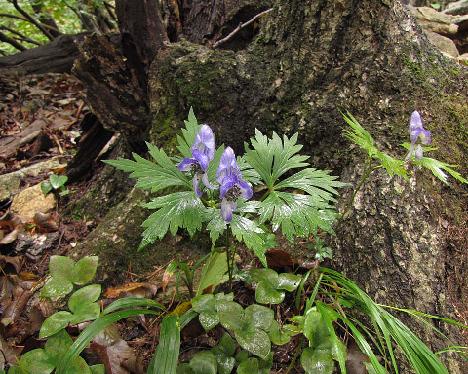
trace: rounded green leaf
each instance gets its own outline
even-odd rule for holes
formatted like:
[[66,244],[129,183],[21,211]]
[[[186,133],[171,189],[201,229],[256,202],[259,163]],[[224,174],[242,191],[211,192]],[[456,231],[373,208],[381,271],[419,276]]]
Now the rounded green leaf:
[[92,374],[92,372],[90,368],[86,362],[82,357],[79,356],[74,359],[72,363],[67,369],[67,374]]
[[231,356],[228,356],[221,352],[215,352],[217,363],[218,374],[231,374],[236,362],[235,358]]
[[217,363],[215,355],[209,351],[203,351],[194,355],[190,361],[189,365],[192,370],[193,374],[217,374]]
[[182,363],[177,366],[176,374],[193,374],[193,372],[188,363]]
[[98,264],[98,256],[86,256],[79,260],[75,265],[73,269],[72,276],[72,282],[78,285],[82,285],[88,283],[94,279],[97,270]]
[[262,330],[254,328],[251,328],[242,330],[238,331],[235,331],[235,336],[237,341],[242,348],[248,351],[254,355],[258,356],[262,358],[266,358],[271,350],[271,343],[269,337],[266,332]]
[[221,338],[217,346],[220,349],[228,356],[233,356],[235,352],[236,348],[236,344],[234,340],[228,333],[224,333],[224,334]]
[[64,329],[62,329],[57,333],[50,337],[47,341],[45,345],[45,351],[48,356],[50,361],[57,367],[59,361],[61,357],[68,349],[73,343],[72,339]]
[[68,180],[68,177],[64,175],[60,175],[52,174],[49,178],[50,183],[54,189],[58,189],[64,185]]
[[216,311],[215,304],[216,306],[215,297],[211,294],[206,294],[198,296],[197,296],[192,299],[192,307],[197,313],[210,312],[214,312]]
[[205,330],[207,332],[211,330],[219,324],[219,319],[217,314],[216,311],[210,312],[212,311],[208,312],[204,312],[200,314],[199,315],[199,320],[201,324]]
[[280,327],[279,323],[275,320],[273,320],[268,333],[270,339],[273,344],[278,345],[283,345],[288,343],[291,339],[291,335],[287,332],[282,330]]
[[53,188],[50,182],[48,181],[43,181],[40,186],[41,190],[44,195],[46,195],[50,192],[51,192]]
[[257,303],[264,304],[279,304],[284,301],[285,295],[284,291],[279,291],[275,288],[269,283],[263,281],[258,283],[255,292],[255,299]]
[[43,349],[36,349],[26,353],[20,357],[18,364],[19,371],[20,373],[37,374],[49,374],[54,370],[55,366],[52,362],[50,362],[49,358]]
[[273,288],[277,288],[278,282],[278,273],[275,271],[271,269],[254,269],[250,271],[250,273],[253,281],[258,282],[265,282],[270,284]]
[[315,349],[311,348],[305,348],[301,356],[301,362],[302,366],[307,374],[329,374],[333,373],[334,365],[331,352],[330,350]]
[[238,330],[242,330],[245,324],[244,317],[244,311],[241,305],[235,302],[230,301],[228,302],[221,302],[216,305],[218,315],[220,323],[227,329],[235,331]]
[[64,297],[68,294],[73,290],[73,284],[69,281],[65,279],[52,277],[46,282],[44,286],[41,290],[41,297],[48,298],[54,301]]
[[94,303],[98,299],[101,292],[101,285],[97,284],[93,284],[84,287],[78,290],[71,295],[68,304],[69,309],[74,313],[78,310],[82,310],[81,307],[85,304],[89,304]]
[[253,304],[246,308],[244,314],[245,312],[245,318],[247,322],[255,327],[263,330],[268,331],[274,319],[274,313],[272,309],[257,304]]
[[290,292],[294,291],[298,286],[302,278],[299,276],[294,274],[288,273],[284,273],[279,275],[278,280],[278,284],[277,289],[282,289],[286,290]]
[[95,303],[90,303],[88,304],[83,304],[78,307],[75,311],[73,315],[70,320],[70,324],[76,324],[87,321],[94,320],[98,318],[100,314],[100,309],[99,304]]
[[55,334],[67,326],[72,318],[72,314],[66,311],[59,311],[46,319],[43,323],[40,330],[39,338],[46,338]]
[[49,264],[49,270],[52,277],[61,279],[65,279],[71,281],[72,274],[75,263],[72,259],[66,256],[59,256],[55,255],[51,256]]
[[258,363],[258,359],[254,358],[255,357],[250,357],[240,363],[237,369],[237,374],[258,374],[259,370]]

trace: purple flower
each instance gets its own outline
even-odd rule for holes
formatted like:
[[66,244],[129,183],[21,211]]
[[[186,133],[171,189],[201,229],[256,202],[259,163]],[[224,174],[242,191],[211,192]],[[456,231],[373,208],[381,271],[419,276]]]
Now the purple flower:
[[413,154],[417,160],[423,158],[423,150],[420,144],[416,145],[419,139],[422,144],[427,145],[431,143],[431,131],[424,129],[422,120],[420,114],[415,110],[411,115],[409,130],[411,143],[409,152],[406,159],[410,159]]
[[210,162],[213,160],[215,152],[215,138],[212,129],[207,125],[203,125],[197,135],[191,148],[192,154],[192,158],[184,158],[177,167],[181,171],[194,171],[193,184],[194,190],[199,197],[203,195],[199,183],[201,179],[206,187],[212,189],[213,187],[209,182],[207,174],[207,170]]
[[232,219],[232,212],[237,208],[236,200],[241,196],[246,199],[250,199],[253,195],[252,187],[243,178],[240,170],[237,164],[234,152],[231,147],[227,147],[222,155],[216,176],[217,180],[220,184],[221,214],[223,218],[226,222],[230,222]]

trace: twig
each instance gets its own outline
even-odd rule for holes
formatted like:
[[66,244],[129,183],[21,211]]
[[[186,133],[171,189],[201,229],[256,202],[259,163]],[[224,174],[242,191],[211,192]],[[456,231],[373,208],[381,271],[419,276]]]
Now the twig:
[[245,23],[241,23],[230,33],[225,37],[221,39],[214,43],[213,48],[216,48],[228,41],[236,34],[241,30],[252,23],[257,19],[261,17],[266,14],[270,13],[273,9],[274,8],[271,8],[261,12]]
[[18,1],[19,0],[10,0],[10,1],[18,12],[28,21],[41,31],[48,39],[53,40],[54,38],[46,28],[41,23],[36,20],[19,6]]
[[29,43],[34,44],[38,46],[41,45],[40,43],[32,39],[13,29],[6,26],[0,26],[0,29],[7,31],[17,36],[21,40]]

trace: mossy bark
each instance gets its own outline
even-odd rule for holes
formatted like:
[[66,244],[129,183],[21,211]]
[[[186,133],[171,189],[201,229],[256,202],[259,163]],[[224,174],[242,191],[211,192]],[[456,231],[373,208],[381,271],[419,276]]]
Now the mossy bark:
[[[242,151],[244,141],[253,135],[255,127],[266,133],[273,131],[289,134],[298,132],[314,167],[331,169],[344,181],[356,184],[363,172],[364,155],[341,136],[344,124],[339,110],[350,111],[372,133],[381,149],[402,157],[405,151],[398,145],[407,140],[409,114],[416,109],[420,111],[433,135],[437,158],[460,166],[466,175],[467,118],[467,71],[444,57],[430,45],[403,5],[391,0],[279,0],[270,14],[262,19],[261,31],[247,49],[239,51],[216,50],[184,41],[170,45],[160,51],[151,67],[149,83],[152,120],[150,140],[174,148],[174,137],[191,105],[199,118],[213,127],[219,141],[230,145],[238,152]],[[460,233],[466,220],[466,189],[458,185],[444,186],[425,171],[416,170],[410,182],[388,177],[381,171],[374,173],[355,199],[351,216],[338,224],[334,239],[335,266],[355,280],[379,302],[462,319],[466,306],[459,299],[466,296],[464,277],[458,278],[450,272],[466,259],[462,240],[454,240],[453,232]],[[128,256],[124,251],[134,251],[138,240],[130,241],[130,236],[139,234],[139,229],[127,232],[127,226],[107,227],[114,218],[112,211],[95,235],[83,245],[93,249],[94,237],[116,229],[128,238],[121,252],[123,266]],[[412,324],[435,349],[440,348],[440,342],[431,330]],[[463,363],[454,359],[449,362],[451,373],[464,373]],[[352,190],[344,190],[338,205],[342,212]],[[462,344],[459,335],[450,330],[449,335]],[[143,219],[145,212],[133,220]]]

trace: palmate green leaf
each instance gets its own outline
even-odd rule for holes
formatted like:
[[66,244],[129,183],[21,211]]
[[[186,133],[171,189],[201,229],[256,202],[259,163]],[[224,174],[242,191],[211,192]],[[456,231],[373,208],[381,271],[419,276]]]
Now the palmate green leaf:
[[297,145],[297,133],[290,138],[284,135],[282,140],[274,131],[271,140],[259,131],[255,129],[255,137],[251,138],[252,149],[247,148],[244,157],[247,163],[254,168],[268,188],[272,189],[279,177],[290,170],[309,166],[305,161],[310,157],[296,154],[302,149],[302,145]]
[[191,157],[191,147],[194,142],[196,135],[199,131],[201,127],[195,115],[192,106],[189,111],[188,118],[184,122],[185,128],[181,130],[183,136],[177,135],[177,140],[178,144],[177,148],[182,155],[187,158]]
[[243,242],[249,249],[253,251],[263,265],[267,268],[267,263],[265,253],[268,248],[265,241],[265,232],[253,221],[245,217],[234,215],[230,225],[231,231],[233,235],[239,242]]
[[238,156],[237,159],[237,163],[242,174],[244,180],[251,183],[253,185],[257,185],[261,183],[261,178],[257,171],[250,165],[249,165],[244,156]]
[[448,177],[445,171],[449,174],[454,178],[460,182],[464,184],[468,184],[468,180],[463,177],[460,173],[453,169],[457,165],[451,165],[433,158],[426,157],[422,157],[421,159],[411,161],[416,165],[421,166],[425,168],[430,170],[433,174],[436,177],[444,183],[448,185]]
[[191,182],[177,167],[164,150],[160,149],[149,143],[147,143],[149,153],[155,162],[147,160],[135,153],[132,154],[135,161],[120,158],[116,160],[105,160],[104,162],[120,170],[131,173],[130,178],[137,180],[136,187],[145,190],[156,192],[169,187],[179,187],[187,189],[192,189]]
[[382,167],[384,167],[390,176],[397,175],[404,178],[408,178],[404,163],[404,161],[394,158],[378,149],[375,145],[371,134],[366,130],[360,124],[350,113],[344,114],[342,113],[343,118],[350,127],[344,130],[344,136],[368,153],[368,156],[378,161]]
[[279,229],[288,240],[292,241],[294,237],[307,237],[312,234],[316,233],[318,228],[330,233],[333,233],[332,225],[336,217],[336,213],[332,206],[323,200],[317,200],[311,195],[288,193],[290,192],[273,191],[261,202],[259,212],[260,218],[260,222],[271,222],[273,233]]
[[209,218],[209,212],[193,191],[174,192],[173,193],[153,199],[152,201],[144,205],[147,208],[157,210],[153,213],[141,224],[145,229],[139,249],[141,249],[157,240],[163,238],[169,230],[174,236],[180,228],[186,229],[191,235],[202,228],[202,224]]

